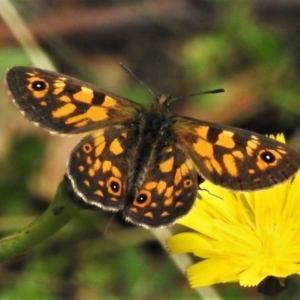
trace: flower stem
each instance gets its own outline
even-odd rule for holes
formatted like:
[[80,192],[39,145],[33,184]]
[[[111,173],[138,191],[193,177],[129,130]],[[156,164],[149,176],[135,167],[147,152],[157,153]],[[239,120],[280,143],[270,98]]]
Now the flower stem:
[[66,176],[64,177],[58,188],[54,199],[45,212],[29,225],[19,231],[0,240],[0,263],[9,259],[33,247],[39,243],[42,242],[55,233],[73,218],[78,215],[81,210],[69,197],[70,191],[70,183]]

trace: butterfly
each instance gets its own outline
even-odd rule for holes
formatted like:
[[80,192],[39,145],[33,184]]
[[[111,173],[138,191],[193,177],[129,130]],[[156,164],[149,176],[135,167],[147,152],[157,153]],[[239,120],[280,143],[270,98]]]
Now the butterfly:
[[170,104],[175,98],[163,95],[158,97],[148,107],[113,94],[83,81],[55,72],[29,67],[13,67],[7,73],[6,81],[15,103],[27,119],[54,133],[63,135],[86,134],[70,154],[66,172],[76,194],[88,205],[110,211],[122,211],[124,218],[130,222],[148,228],[156,228],[172,224],[177,219],[187,214],[193,205],[197,194],[199,182],[206,180],[227,189],[239,191],[251,191],[264,189],[288,180],[300,169],[300,156],[298,152],[284,144],[250,131],[173,114],[170,111]]

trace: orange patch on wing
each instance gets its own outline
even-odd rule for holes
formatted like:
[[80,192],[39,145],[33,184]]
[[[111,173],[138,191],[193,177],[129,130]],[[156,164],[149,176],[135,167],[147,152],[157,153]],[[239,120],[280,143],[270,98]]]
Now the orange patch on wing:
[[148,212],[144,214],[144,216],[152,219],[153,217],[153,216],[152,212]]
[[210,160],[210,162],[216,172],[220,175],[222,175],[223,171],[221,166],[218,162],[218,161],[213,158],[213,159]]
[[64,95],[60,97],[59,96],[59,100],[63,101],[64,102],[71,102],[71,100],[68,96]]
[[210,161],[211,160],[205,159],[204,162],[204,164],[206,167],[210,172],[211,173],[213,173],[214,170],[212,165]]
[[159,195],[163,193],[163,192],[166,188],[167,185],[165,181],[160,180],[157,185],[157,190]]
[[64,89],[66,85],[64,81],[60,80],[56,80],[53,84],[54,88],[55,88],[52,93],[56,95],[62,92],[63,92]]
[[269,165],[264,162],[265,161],[260,160],[259,159],[256,163],[259,169],[263,171],[267,170],[269,166]]
[[173,198],[169,197],[171,198],[167,198],[164,202],[165,207],[166,206],[170,206],[173,202]]
[[59,118],[64,117],[70,114],[75,111],[76,107],[75,105],[71,103],[68,103],[61,107],[60,107],[54,111],[52,111],[52,114],[53,118]]
[[201,139],[205,140],[207,139],[207,135],[209,130],[209,127],[205,126],[198,126],[200,127],[196,127],[195,130]]
[[102,107],[92,106],[84,113],[68,118],[65,123],[68,124],[76,123],[79,122],[87,120],[87,119],[92,121],[93,122],[101,121],[106,119],[108,118],[107,111],[106,109]]
[[102,197],[104,197],[104,195],[102,191],[101,190],[97,190],[93,193],[96,195]]
[[104,173],[111,170],[112,166],[112,162],[107,160],[103,162],[102,169]]
[[[94,163],[89,170],[89,174],[90,176],[94,176],[96,171],[100,169],[101,164],[98,158]],[[91,171],[91,175],[90,173]]]
[[121,173],[119,169],[115,166],[112,166],[112,172],[115,177],[121,178]]
[[184,176],[188,174],[189,172],[189,170],[186,163],[182,163],[184,164],[181,164],[180,169],[182,176]]
[[109,149],[113,154],[117,155],[121,154],[124,150],[121,145],[118,139],[116,137],[112,142]]
[[182,190],[176,190],[175,192],[175,196],[178,197],[182,192]]
[[247,142],[247,146],[253,149],[256,149],[258,147],[259,143],[258,141],[254,140],[250,140]]
[[226,154],[224,155],[223,156],[223,161],[226,168],[226,169],[231,176],[237,177],[239,174],[234,157],[234,156],[230,154]]
[[84,166],[80,165],[79,167],[78,165],[78,169],[80,172],[84,171]]
[[174,188],[175,187],[171,186],[167,188],[165,194],[165,196],[169,198],[173,193],[173,190]]
[[79,128],[84,126],[87,125],[88,121],[89,120],[86,120],[79,122],[75,124],[74,125],[74,126]]
[[232,138],[234,134],[234,133],[227,131],[223,131],[218,135],[218,139],[215,144],[223,147],[231,149],[235,147],[235,143],[233,139]]
[[106,143],[104,142],[100,144],[96,147],[95,151],[95,155],[97,156],[100,156],[104,149],[106,145]]
[[138,211],[136,207],[132,207],[131,209],[130,207],[130,211],[134,212],[135,213],[139,212]]
[[244,154],[240,151],[237,150],[232,152],[233,156],[234,156],[241,159],[244,158]]
[[213,152],[213,145],[207,141],[206,140],[198,139],[198,141],[197,142],[193,144],[193,147],[196,152],[202,156],[200,157],[206,157],[210,159],[211,159],[214,157]]
[[95,170],[99,170],[101,166],[101,163],[99,159],[97,158],[95,161],[94,165],[93,166],[93,167]]
[[109,96],[105,96],[104,100],[102,104],[102,106],[107,107],[112,107],[117,106],[117,101],[113,98]]
[[154,189],[157,185],[157,182],[151,181],[153,182],[150,182],[146,183],[144,187],[146,190],[150,190]]
[[86,113],[87,116],[90,120],[95,121],[101,121],[108,118],[107,111],[106,109],[99,107],[95,106],[91,106]]
[[162,212],[160,216],[163,217],[169,216],[169,213],[166,211],[163,212],[163,214]]
[[88,173],[90,177],[94,177],[95,175],[95,169],[94,171],[93,167],[91,167],[88,172]]
[[253,154],[253,149],[247,146],[246,149],[247,154],[248,156],[252,156]]
[[174,161],[174,157],[172,157],[170,158],[164,162],[159,164],[159,169],[160,167],[161,172],[165,173],[170,172],[173,168]]
[[85,87],[81,87],[81,91],[77,92],[78,93],[73,94],[73,98],[76,100],[89,104],[91,104],[92,100],[94,96],[94,94],[93,90]]
[[181,173],[180,168],[177,168],[175,172],[174,181],[175,185],[177,185],[182,181],[182,177]]

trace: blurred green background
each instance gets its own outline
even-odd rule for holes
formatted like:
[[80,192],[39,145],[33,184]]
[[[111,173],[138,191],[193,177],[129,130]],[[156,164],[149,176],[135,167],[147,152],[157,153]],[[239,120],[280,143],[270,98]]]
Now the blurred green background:
[[[104,89],[141,103],[148,103],[152,100],[149,92],[120,67],[118,63],[123,62],[157,94],[161,92],[180,95],[223,87],[226,93],[186,98],[172,106],[174,112],[200,119],[237,126],[264,134],[283,132],[295,148],[299,149],[300,92],[299,77],[299,59],[300,1],[185,0],[87,1],[80,0],[24,1],[7,1],[22,17],[38,43],[55,65],[58,71],[95,84]],[[0,299],[202,299],[191,287],[150,231],[125,223],[119,214],[114,215],[100,211],[84,211],[78,219],[74,220],[54,236],[31,250],[0,265]],[[53,136],[27,121],[13,104],[4,84],[0,86],[1,98],[0,121],[0,230],[3,237],[22,228],[31,222],[45,210],[55,193],[57,186],[63,176],[68,155],[79,139]],[[0,78],[4,79],[7,68],[18,65],[34,65],[0,16]],[[222,299],[257,299],[261,297],[254,288],[242,288],[235,284],[214,286]],[[298,283],[297,278],[292,278],[291,283],[285,292],[287,299],[299,299]],[[0,14],[5,14],[1,3]],[[34,66],[43,68],[43,64]]]

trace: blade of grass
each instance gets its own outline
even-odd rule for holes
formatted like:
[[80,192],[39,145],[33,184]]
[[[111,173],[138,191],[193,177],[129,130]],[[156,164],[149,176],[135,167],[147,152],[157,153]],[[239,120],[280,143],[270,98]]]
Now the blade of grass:
[[34,36],[31,32],[27,25],[17,11],[11,2],[12,1],[6,0],[8,1],[0,1],[0,15],[6,24],[12,32],[31,60],[34,66],[51,70],[55,70],[55,68],[51,61],[47,55],[39,45]]

